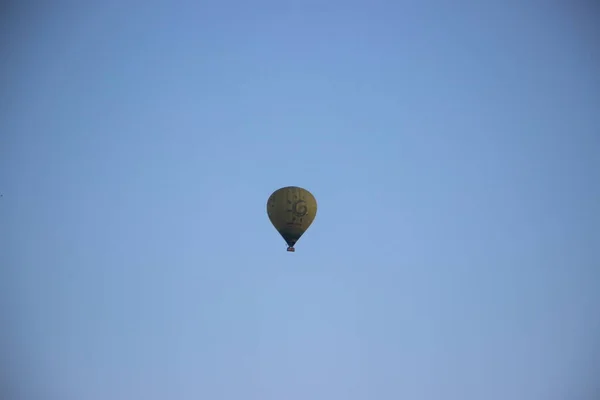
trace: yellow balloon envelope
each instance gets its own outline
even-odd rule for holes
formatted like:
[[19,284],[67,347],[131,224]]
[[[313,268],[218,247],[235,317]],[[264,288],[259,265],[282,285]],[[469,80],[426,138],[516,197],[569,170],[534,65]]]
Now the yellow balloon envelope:
[[271,222],[275,228],[281,235],[288,245],[287,251],[295,252],[294,245],[306,231],[315,219],[317,211],[317,203],[315,198],[308,190],[294,186],[290,186],[281,188],[272,193],[267,202],[267,213]]

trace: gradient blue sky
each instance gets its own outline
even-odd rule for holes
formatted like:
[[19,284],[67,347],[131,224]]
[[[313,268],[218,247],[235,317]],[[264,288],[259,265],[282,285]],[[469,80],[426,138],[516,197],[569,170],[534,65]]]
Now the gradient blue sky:
[[[28,398],[75,400],[165,399],[526,400],[591,399],[600,369],[600,59],[597,14],[583,6],[555,7],[512,2],[346,2],[237,1],[213,2],[80,2],[78,6],[14,9],[3,18],[0,105],[0,259],[3,294],[3,375],[10,386]],[[289,184],[308,188],[320,202],[317,218],[292,255],[267,219],[265,202],[272,191]]]

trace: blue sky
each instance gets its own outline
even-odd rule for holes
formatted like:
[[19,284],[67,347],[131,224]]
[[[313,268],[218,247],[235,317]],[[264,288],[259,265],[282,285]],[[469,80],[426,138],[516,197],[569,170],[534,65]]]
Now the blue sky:
[[[4,327],[0,341],[6,363],[0,371],[11,387],[29,398],[90,400],[123,399],[329,399],[516,400],[591,399],[600,362],[600,187],[600,56],[592,9],[495,2],[466,6],[441,2],[230,2],[135,3],[131,2],[81,2],[79,6],[12,10],[1,25],[4,39],[0,99],[0,257]],[[320,212],[292,254],[266,218],[266,200],[274,190],[287,185],[303,186],[317,197]]]

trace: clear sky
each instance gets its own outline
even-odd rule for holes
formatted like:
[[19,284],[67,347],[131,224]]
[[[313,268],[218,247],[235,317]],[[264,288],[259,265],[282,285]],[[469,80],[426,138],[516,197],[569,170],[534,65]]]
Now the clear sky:
[[[1,372],[7,388],[32,399],[91,400],[173,399],[516,400],[592,400],[600,365],[600,63],[598,15],[591,8],[536,6],[527,2],[467,2],[239,1],[215,2],[80,2],[75,6],[10,9],[2,21],[0,101],[0,283],[2,290]],[[266,216],[266,200],[274,190],[287,185],[303,186],[314,194],[320,207],[315,222],[290,254]]]

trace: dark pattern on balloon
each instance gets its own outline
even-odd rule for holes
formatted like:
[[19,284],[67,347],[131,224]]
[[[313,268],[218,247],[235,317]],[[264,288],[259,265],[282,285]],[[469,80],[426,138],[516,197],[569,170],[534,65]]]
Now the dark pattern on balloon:
[[292,206],[292,212],[295,216],[302,217],[306,215],[308,211],[306,204],[304,200],[301,200],[294,202]]

